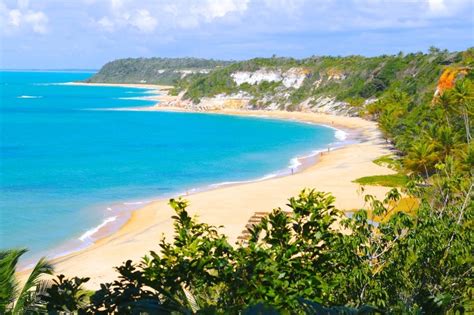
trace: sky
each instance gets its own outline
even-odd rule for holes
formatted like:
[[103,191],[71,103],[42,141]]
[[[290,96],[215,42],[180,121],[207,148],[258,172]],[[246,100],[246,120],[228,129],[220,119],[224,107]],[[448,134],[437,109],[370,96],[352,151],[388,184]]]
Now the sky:
[[105,63],[115,59],[129,57],[193,57],[240,60],[256,57],[285,56],[300,58],[315,55],[349,55],[358,54],[368,56],[406,52],[427,51],[430,46],[459,51],[474,46],[474,0],[29,0],[0,0],[0,69],[97,69]]

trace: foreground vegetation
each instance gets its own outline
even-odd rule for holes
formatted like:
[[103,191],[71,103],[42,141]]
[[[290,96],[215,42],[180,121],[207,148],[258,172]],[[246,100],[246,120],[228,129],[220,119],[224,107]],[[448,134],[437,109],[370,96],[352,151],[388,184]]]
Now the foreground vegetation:
[[[176,213],[174,217],[174,239],[161,241],[157,252],[151,252],[139,262],[127,261],[116,269],[119,277],[113,283],[104,283],[96,292],[84,292],[83,287],[89,278],[66,278],[61,275],[52,283],[25,286],[26,290],[19,290],[13,273],[20,251],[4,251],[0,256],[0,312],[76,312],[82,314],[233,313],[256,314],[268,313],[335,314],[379,313],[412,314],[457,314],[473,312],[474,214],[473,188],[474,166],[474,145],[471,134],[474,120],[474,74],[467,72],[446,84],[433,96],[433,90],[416,97],[403,89],[390,88],[375,102],[361,109],[360,114],[378,121],[385,138],[396,148],[396,159],[384,157],[375,162],[388,165],[397,171],[410,176],[403,189],[403,195],[396,189],[390,190],[385,200],[380,201],[371,196],[365,196],[366,207],[347,217],[334,206],[334,198],[329,194],[308,190],[289,200],[290,213],[277,209],[250,229],[250,240],[233,247],[217,227],[201,223],[188,215],[186,201],[180,199],[169,201]],[[471,49],[460,57],[464,67],[474,67],[474,53]],[[42,272],[50,273],[50,268],[33,273],[32,284]]]
[[[101,289],[88,296],[80,287],[88,278],[65,279],[62,275],[53,284],[41,286],[23,308],[40,312],[76,311],[89,314],[188,313],[245,313],[256,314],[271,312],[319,314],[324,305],[338,314],[348,314],[358,309],[373,313],[417,313],[434,314],[467,310],[472,299],[472,257],[474,234],[471,226],[474,213],[474,207],[467,191],[433,207],[433,199],[423,199],[415,216],[399,212],[377,226],[370,221],[366,210],[359,210],[348,219],[333,205],[334,199],[331,195],[305,189],[298,197],[289,199],[290,214],[277,208],[259,224],[250,229],[251,236],[247,243],[233,247],[217,228],[197,221],[186,212],[187,203],[182,200],[171,200],[170,204],[176,212],[174,219],[175,232],[173,240],[160,242],[160,253],[152,252],[139,262],[128,261],[117,268],[118,280],[101,285]],[[394,189],[383,202],[367,197],[369,208],[373,213],[382,214],[388,211],[387,205],[401,197]],[[453,184],[453,178],[449,177],[442,180],[449,186]],[[417,194],[422,193],[416,189],[411,192]]]

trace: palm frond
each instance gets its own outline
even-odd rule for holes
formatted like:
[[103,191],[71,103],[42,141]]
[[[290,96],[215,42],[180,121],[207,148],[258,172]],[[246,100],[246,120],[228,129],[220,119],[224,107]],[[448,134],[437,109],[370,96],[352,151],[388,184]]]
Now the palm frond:
[[18,290],[18,283],[15,277],[16,266],[20,257],[28,250],[25,249],[12,249],[0,251],[0,313],[4,313],[9,305],[13,303],[17,296]]
[[40,281],[40,277],[45,274],[52,274],[53,270],[53,266],[44,258],[41,258],[37,263],[30,274],[20,293],[19,294],[13,310],[13,314],[20,313],[23,308],[28,297],[28,292],[37,285]]

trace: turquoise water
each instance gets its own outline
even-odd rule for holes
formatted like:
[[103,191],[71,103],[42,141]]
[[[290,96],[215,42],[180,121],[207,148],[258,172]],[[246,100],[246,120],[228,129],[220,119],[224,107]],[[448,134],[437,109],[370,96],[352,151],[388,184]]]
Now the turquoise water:
[[286,170],[292,158],[322,148],[335,141],[335,129],[307,124],[266,119],[205,114],[127,111],[109,111],[100,109],[151,105],[153,102],[135,99],[147,95],[147,90],[127,88],[60,85],[55,83],[86,79],[92,73],[42,72],[1,72],[0,120],[1,131],[0,146],[0,248],[27,247],[32,254],[49,253],[66,243],[78,246],[86,244],[93,236],[94,227],[115,220],[122,213],[153,199],[218,183],[251,180]]

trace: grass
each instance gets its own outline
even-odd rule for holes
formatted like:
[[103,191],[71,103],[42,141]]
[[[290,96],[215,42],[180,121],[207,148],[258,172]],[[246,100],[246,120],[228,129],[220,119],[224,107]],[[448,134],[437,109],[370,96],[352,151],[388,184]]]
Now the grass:
[[355,180],[353,182],[363,185],[379,186],[392,187],[405,187],[409,179],[407,175],[401,174],[392,174],[388,175],[379,175],[362,177]]
[[405,187],[409,179],[402,171],[402,165],[399,159],[396,158],[392,155],[384,155],[374,160],[373,163],[377,164],[377,165],[391,169],[398,172],[398,174],[382,175],[368,176],[359,178],[353,181],[354,182],[363,185],[375,186],[396,187]]
[[374,160],[373,163],[383,167],[386,167],[399,172],[402,168],[401,161],[393,157],[393,155],[384,155]]

